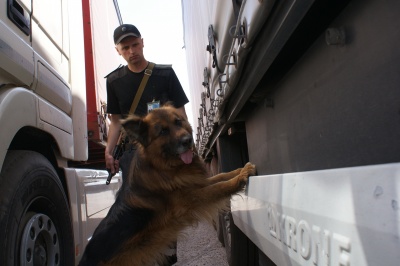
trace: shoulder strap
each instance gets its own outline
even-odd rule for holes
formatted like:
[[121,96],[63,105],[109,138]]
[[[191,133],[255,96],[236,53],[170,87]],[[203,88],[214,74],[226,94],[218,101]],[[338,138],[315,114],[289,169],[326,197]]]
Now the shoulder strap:
[[154,68],[155,64],[156,63],[150,62],[147,68],[145,70],[144,75],[140,84],[137,92],[133,101],[129,112],[130,114],[134,114],[142,94],[149,78],[152,74],[152,69]]

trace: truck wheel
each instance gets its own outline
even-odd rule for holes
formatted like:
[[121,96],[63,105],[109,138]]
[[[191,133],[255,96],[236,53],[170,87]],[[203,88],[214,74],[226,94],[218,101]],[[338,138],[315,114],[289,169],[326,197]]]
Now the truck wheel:
[[228,265],[232,265],[231,245],[231,241],[230,222],[231,224],[230,215],[230,211],[221,211],[220,216],[219,214],[220,220],[220,225],[222,233],[223,247],[224,245],[226,253]]
[[0,265],[74,265],[74,242],[68,203],[61,183],[53,167],[45,157],[38,153],[31,151],[9,151],[3,164],[3,168],[0,175],[0,236]]
[[231,247],[231,262],[230,266],[240,266],[244,265],[251,266],[259,266],[258,259],[258,249],[247,237],[234,223],[231,212],[229,214],[230,227]]

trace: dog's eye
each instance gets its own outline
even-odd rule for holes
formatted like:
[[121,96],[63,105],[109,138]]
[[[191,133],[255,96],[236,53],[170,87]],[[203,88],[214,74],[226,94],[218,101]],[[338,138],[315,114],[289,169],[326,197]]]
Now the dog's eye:
[[169,133],[169,129],[167,128],[162,128],[159,134],[162,136],[168,135]]
[[175,123],[177,126],[182,126],[182,120],[178,119],[177,120],[176,118]]

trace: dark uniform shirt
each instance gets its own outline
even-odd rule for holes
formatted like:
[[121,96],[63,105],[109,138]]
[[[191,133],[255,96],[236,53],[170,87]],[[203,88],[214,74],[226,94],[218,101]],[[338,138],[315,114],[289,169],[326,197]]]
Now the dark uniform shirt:
[[[170,100],[177,109],[185,105],[188,101],[183,89],[174,71],[170,65],[155,65],[151,75],[147,83],[135,112],[138,115],[143,115],[147,114],[147,103],[154,101],[160,101],[161,106],[162,105]],[[129,70],[128,66],[123,66],[110,73],[107,77],[107,113],[112,114],[121,114],[125,116],[129,113],[132,103],[145,72],[135,73]]]

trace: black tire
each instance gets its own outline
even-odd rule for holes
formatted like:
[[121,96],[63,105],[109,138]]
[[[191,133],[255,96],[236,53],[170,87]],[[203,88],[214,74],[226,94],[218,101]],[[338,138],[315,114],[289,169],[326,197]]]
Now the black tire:
[[231,238],[230,225],[231,221],[230,216],[231,215],[230,211],[221,211],[219,216],[220,218],[220,223],[222,234],[222,240],[224,244],[223,245],[225,248],[227,259],[228,265],[232,265],[231,245]]
[[9,151],[4,162],[0,177],[0,265],[75,265],[73,233],[68,202],[60,181],[55,170],[48,160],[40,154],[32,151]]
[[225,211],[219,211],[218,214],[217,234],[218,239],[221,243],[223,247],[225,247],[224,234],[223,230],[224,224],[223,222],[224,216]]
[[251,266],[259,266],[258,261],[258,249],[247,237],[234,223],[231,212],[229,214],[230,228],[231,244],[230,249],[231,247],[231,261],[230,266],[240,266],[244,265]]

